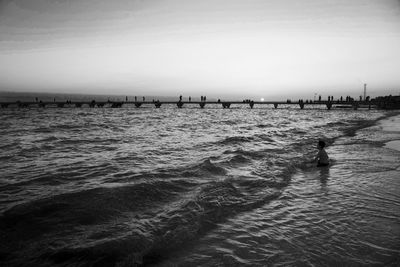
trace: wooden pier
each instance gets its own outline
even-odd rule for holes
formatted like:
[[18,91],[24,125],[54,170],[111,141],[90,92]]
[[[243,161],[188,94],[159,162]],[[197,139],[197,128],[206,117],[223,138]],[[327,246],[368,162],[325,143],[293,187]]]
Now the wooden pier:
[[298,106],[301,109],[310,107],[315,108],[324,108],[328,110],[333,108],[352,109],[356,110],[360,108],[365,108],[369,109],[374,108],[379,108],[379,105],[373,101],[354,101],[350,102],[346,101],[319,101],[309,102],[299,101],[295,102],[289,101],[98,101],[93,100],[91,101],[52,101],[44,102],[40,101],[36,102],[23,102],[19,101],[15,102],[0,102],[0,108],[7,108],[66,108],[75,107],[80,108],[84,107],[95,108],[120,108],[124,106],[129,107],[134,107],[138,108],[146,106],[152,106],[156,108],[160,108],[167,105],[173,105],[180,109],[190,105],[194,105],[200,108],[205,108],[211,105],[218,105],[225,109],[228,109],[234,106],[239,106],[246,105],[251,109],[257,106],[263,106],[270,105],[271,107],[276,109],[283,106],[292,105]]

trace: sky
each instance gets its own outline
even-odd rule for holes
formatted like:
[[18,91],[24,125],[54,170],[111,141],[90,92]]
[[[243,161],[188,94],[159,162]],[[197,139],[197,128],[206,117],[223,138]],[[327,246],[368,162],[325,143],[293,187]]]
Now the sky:
[[0,91],[171,96],[175,95],[194,96],[205,95],[213,97],[236,96],[241,99],[254,97],[286,99],[290,96],[312,99],[316,95],[361,95],[366,82],[368,95],[400,95],[400,0],[203,0],[199,1],[179,0],[0,0]]

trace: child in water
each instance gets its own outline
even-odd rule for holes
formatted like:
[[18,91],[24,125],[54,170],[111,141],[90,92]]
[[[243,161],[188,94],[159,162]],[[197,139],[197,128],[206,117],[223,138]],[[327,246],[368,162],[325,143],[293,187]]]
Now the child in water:
[[329,164],[329,158],[324,148],[326,145],[324,141],[320,140],[318,143],[318,147],[317,147],[319,151],[318,152],[317,156],[315,157],[314,161],[317,161],[317,167],[328,166]]

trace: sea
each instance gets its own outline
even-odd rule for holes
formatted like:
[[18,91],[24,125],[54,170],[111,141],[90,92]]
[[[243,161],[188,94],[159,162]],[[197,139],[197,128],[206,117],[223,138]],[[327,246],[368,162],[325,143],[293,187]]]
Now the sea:
[[[121,108],[57,107],[2,108],[0,115],[0,266],[400,266],[400,112],[370,109],[327,109],[322,106],[281,106],[258,105],[251,109],[246,105],[232,105],[229,110],[217,105],[208,105],[203,109],[195,105],[187,105],[180,109],[173,105],[135,107],[126,104]],[[331,164],[327,167],[318,167],[312,161],[316,154],[318,140],[325,140]]]

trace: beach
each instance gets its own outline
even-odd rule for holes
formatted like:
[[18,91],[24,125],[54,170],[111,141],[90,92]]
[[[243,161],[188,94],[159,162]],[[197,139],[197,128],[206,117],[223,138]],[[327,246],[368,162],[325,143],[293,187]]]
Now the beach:
[[[397,133],[400,132],[400,119],[398,116],[394,116],[387,120],[382,121],[380,124],[382,128],[382,130],[386,133],[393,133],[395,137]],[[398,139],[394,140],[392,140],[386,143],[386,147],[400,151],[400,140]]]
[[[364,110],[337,110],[284,108],[232,108],[228,110],[210,105],[207,109],[194,108],[178,109],[173,106],[134,109],[80,108],[62,109],[58,108],[2,109],[0,115],[3,122],[0,129],[3,140],[0,153],[2,174],[0,181],[0,235],[3,241],[0,247],[0,262],[6,266],[200,266],[338,266],[399,266],[400,210],[399,152],[396,146],[400,140],[399,115],[396,111]],[[329,167],[319,168],[309,162],[317,152],[316,145],[319,139],[325,140],[331,163]]]

